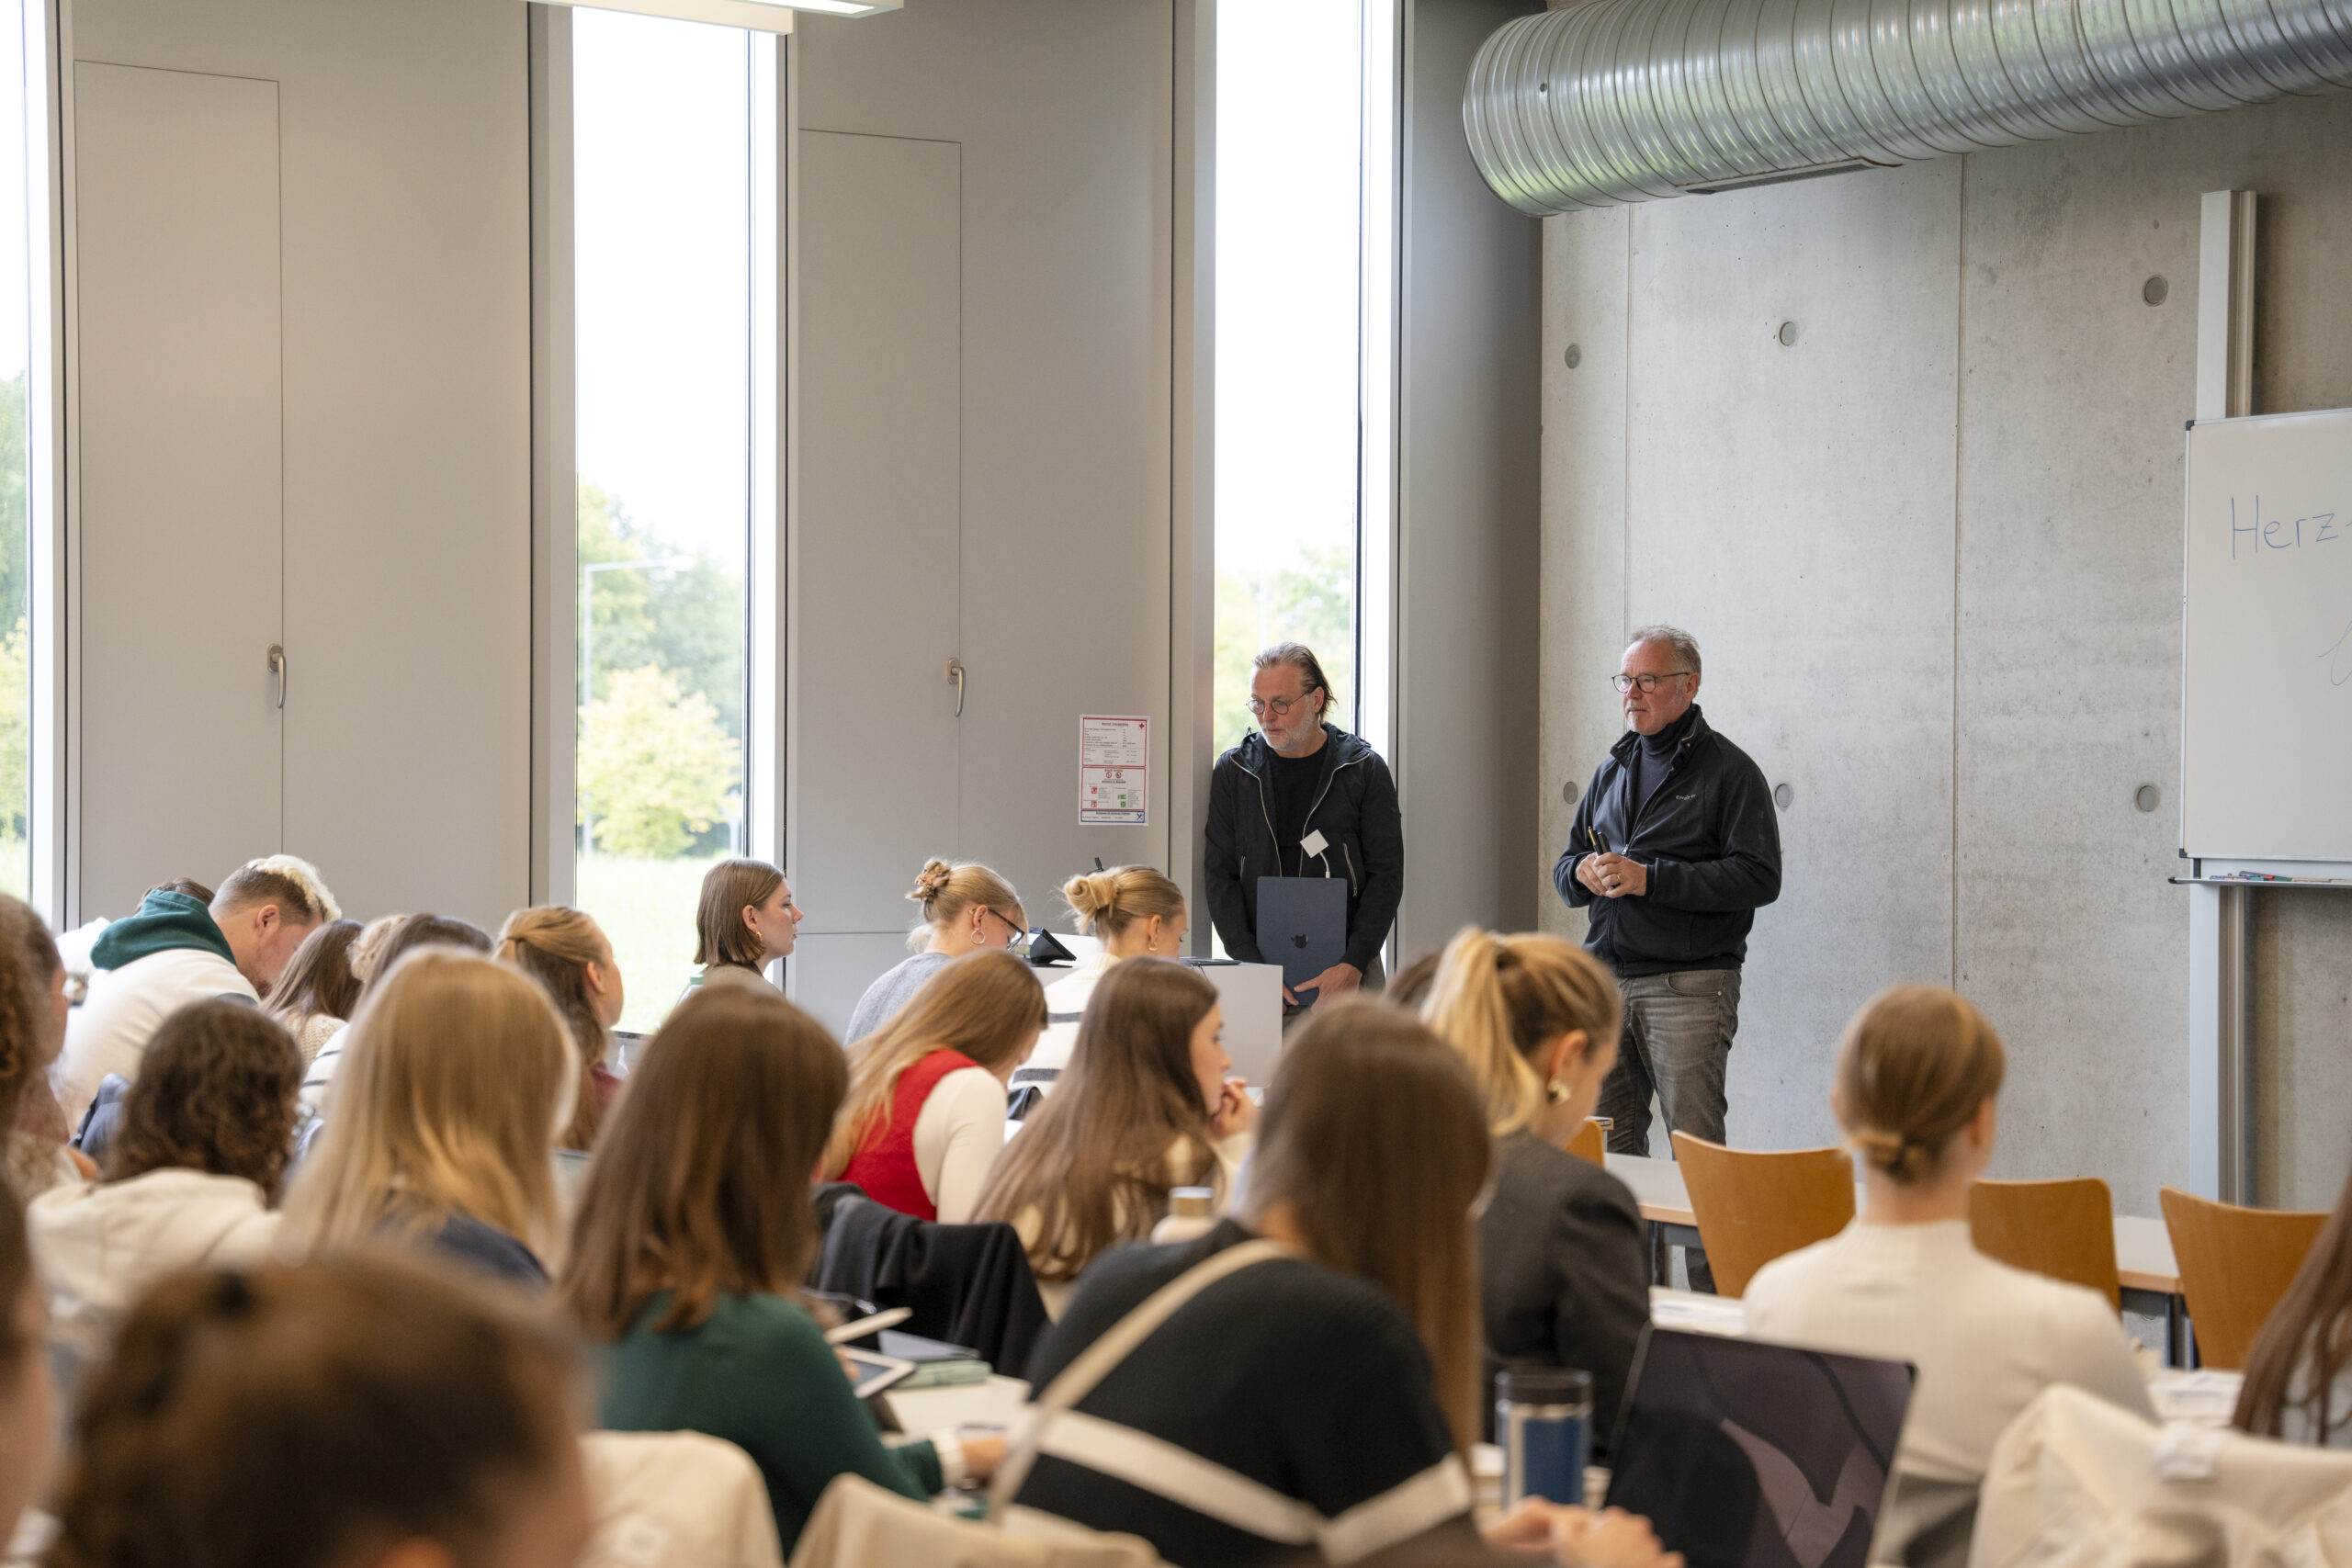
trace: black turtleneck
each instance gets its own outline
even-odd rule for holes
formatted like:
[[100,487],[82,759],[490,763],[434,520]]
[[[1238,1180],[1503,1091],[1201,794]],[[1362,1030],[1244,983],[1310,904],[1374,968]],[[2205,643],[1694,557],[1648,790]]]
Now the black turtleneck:
[[1667,779],[1675,753],[1693,727],[1699,710],[1695,704],[1679,718],[1654,734],[1641,737],[1634,756],[1633,782],[1636,818],[1645,810],[1651,798]]

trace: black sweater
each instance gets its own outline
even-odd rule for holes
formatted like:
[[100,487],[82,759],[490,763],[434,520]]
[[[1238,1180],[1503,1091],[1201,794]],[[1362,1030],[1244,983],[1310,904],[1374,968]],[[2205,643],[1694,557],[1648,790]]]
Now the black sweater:
[[[1593,1434],[1597,1453],[1609,1447],[1639,1335],[1649,1317],[1649,1263],[1643,1223],[1630,1190],[1602,1168],[1522,1132],[1498,1143],[1494,1189],[1479,1223],[1480,1282],[1489,1391],[1494,1372],[1506,1368],[1558,1367],[1587,1371],[1593,1377]],[[1491,1422],[1491,1396],[1484,1408]]]
[[[1469,1480],[1434,1393],[1430,1360],[1410,1320],[1377,1286],[1299,1258],[1254,1265],[1211,1285],[1176,1312],[1054,1427],[1014,1502],[1097,1529],[1139,1534],[1179,1568],[1289,1562],[1317,1550],[1331,1562],[1352,1562],[1438,1528],[1463,1525],[1470,1506]],[[1029,1371],[1039,1390],[1159,1287],[1250,1234],[1229,1220],[1194,1243],[1119,1249],[1096,1259]]]

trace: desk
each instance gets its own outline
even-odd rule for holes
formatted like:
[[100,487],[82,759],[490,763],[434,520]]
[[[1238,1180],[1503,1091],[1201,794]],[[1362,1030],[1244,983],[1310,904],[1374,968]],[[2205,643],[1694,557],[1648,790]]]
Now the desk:
[[[2118,1268],[2125,1308],[2165,1320],[2168,1365],[2186,1366],[2188,1357],[2186,1306],[2167,1232],[2161,1220],[2119,1214],[2114,1220]],[[1679,1167],[1672,1160],[1611,1153],[1607,1156],[1605,1167],[1633,1191],[1643,1218],[1660,1228],[1666,1244],[1689,1247],[1700,1244],[1696,1223]],[[1857,1212],[1862,1206],[1858,1185]]]
[[991,1374],[985,1382],[888,1392],[883,1395],[905,1431],[917,1436],[969,1426],[1010,1427],[1029,1396],[1029,1384],[1022,1380]]

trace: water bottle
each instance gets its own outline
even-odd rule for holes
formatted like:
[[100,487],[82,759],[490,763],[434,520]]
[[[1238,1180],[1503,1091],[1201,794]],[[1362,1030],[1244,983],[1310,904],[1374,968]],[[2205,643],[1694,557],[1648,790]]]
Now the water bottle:
[[1497,1377],[1496,1440],[1504,1456],[1501,1506],[1507,1515],[1527,1496],[1541,1496],[1561,1505],[1583,1505],[1585,1472],[1590,1459],[1591,1374],[1574,1369],[1535,1368],[1502,1371]]
[[1214,1228],[1217,1222],[1213,1211],[1215,1193],[1211,1187],[1176,1187],[1170,1191],[1170,1213],[1152,1230],[1150,1239],[1155,1245],[1193,1241]]

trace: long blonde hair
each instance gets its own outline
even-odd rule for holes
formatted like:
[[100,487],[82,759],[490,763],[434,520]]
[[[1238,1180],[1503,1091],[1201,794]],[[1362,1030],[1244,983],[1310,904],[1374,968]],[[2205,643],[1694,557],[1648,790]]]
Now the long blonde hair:
[[467,1216],[514,1236],[547,1259],[560,1237],[551,1153],[556,1118],[571,1100],[577,1059],[557,1011],[543,991],[512,969],[469,953],[438,946],[414,950],[377,978],[348,1031],[343,1057],[330,1090],[324,1131],[296,1178],[285,1206],[288,1230],[310,1252],[365,1244],[388,1224],[416,1233],[454,1216]]
[[1044,990],[1029,964],[1007,952],[986,952],[945,964],[880,1030],[848,1047],[851,1071],[848,1091],[824,1154],[821,1169],[827,1179],[838,1176],[876,1125],[887,1127],[897,1083],[904,1071],[935,1049],[955,1050],[991,1072],[1008,1065],[1043,1029],[1047,1019]]
[[1321,1007],[1289,1038],[1264,1104],[1248,1190],[1246,1220],[1256,1229],[1274,1204],[1287,1204],[1310,1254],[1321,1263],[1378,1286],[1414,1323],[1432,1360],[1435,1395],[1464,1453],[1477,1438],[1480,1324],[1471,1206],[1489,1179],[1493,1145],[1483,1123],[1479,1094],[1459,1058],[1410,1016],[1367,998]]
[[586,966],[592,963],[613,966],[611,945],[594,918],[564,906],[523,908],[510,914],[498,932],[496,956],[542,986],[564,1020],[581,1058],[572,1113],[558,1142],[564,1149],[583,1151],[592,1147],[602,1122],[601,1103],[591,1067],[603,1061],[610,1041],[586,982]]
[[956,864],[935,858],[926,862],[907,898],[920,906],[922,919],[909,933],[909,949],[919,952],[926,947],[936,929],[952,926],[976,907],[987,908],[1017,929],[1026,930],[1025,909],[1012,885],[989,867],[974,862]]
[[1116,937],[1138,922],[1156,916],[1168,922],[1185,916],[1186,904],[1181,888],[1156,869],[1139,865],[1125,865],[1071,877],[1060,890],[1082,933],[1105,938]]
[[1482,1093],[1490,1131],[1498,1138],[1529,1127],[1547,1102],[1545,1077],[1530,1056],[1546,1043],[1577,1030],[1587,1033],[1589,1052],[1616,1043],[1622,1023],[1622,1005],[1615,983],[1601,965],[1579,946],[1558,937],[1533,933],[1502,935],[1473,926],[1464,928],[1445,948],[1420,1016],[1423,1022],[1459,1051]]

